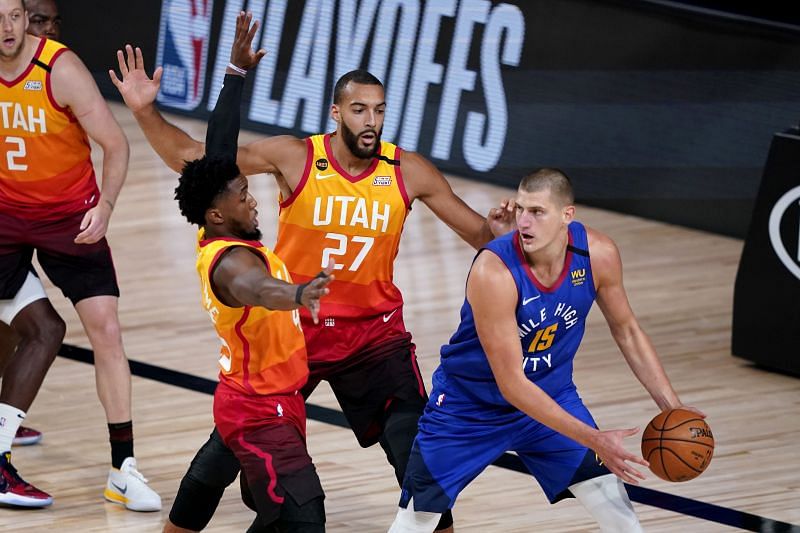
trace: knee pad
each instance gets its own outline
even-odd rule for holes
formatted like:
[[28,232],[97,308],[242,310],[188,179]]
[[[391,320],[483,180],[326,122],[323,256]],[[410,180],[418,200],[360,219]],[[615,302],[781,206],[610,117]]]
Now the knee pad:
[[415,402],[411,403],[403,401],[393,407],[385,420],[383,432],[379,442],[386,453],[389,463],[394,467],[397,480],[402,485],[403,479],[413,443],[418,431],[418,421],[425,404],[419,405]]
[[210,487],[185,476],[181,481],[178,493],[169,514],[170,521],[178,527],[195,531],[202,531],[209,523],[218,505],[224,491],[224,487],[220,488]]
[[612,474],[608,474],[590,479],[571,485],[569,489],[587,510],[594,517],[603,533],[617,532],[622,533],[639,533],[643,531],[621,480]]
[[193,459],[187,472],[184,477],[192,479],[198,483],[210,487],[224,489],[234,481],[240,470],[240,465],[238,460],[231,450],[226,446],[215,428],[209,438],[198,451]]

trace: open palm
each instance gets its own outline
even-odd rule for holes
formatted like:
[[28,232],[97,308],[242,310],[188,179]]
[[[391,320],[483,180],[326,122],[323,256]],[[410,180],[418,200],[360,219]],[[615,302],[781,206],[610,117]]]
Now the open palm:
[[125,53],[121,50],[117,50],[117,57],[122,80],[118,78],[114,70],[108,70],[112,82],[119,91],[126,105],[135,113],[154,102],[160,86],[160,82],[163,71],[162,67],[158,67],[154,72],[152,80],[145,72],[142,53],[139,47],[134,48],[130,45],[125,45]]

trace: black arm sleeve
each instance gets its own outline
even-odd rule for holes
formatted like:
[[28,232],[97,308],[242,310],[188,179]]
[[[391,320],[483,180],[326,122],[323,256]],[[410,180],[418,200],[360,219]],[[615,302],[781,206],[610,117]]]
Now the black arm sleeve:
[[206,155],[217,155],[229,156],[236,159],[240,126],[240,115],[241,101],[245,78],[237,75],[225,74],[223,86],[209,121],[206,138]]

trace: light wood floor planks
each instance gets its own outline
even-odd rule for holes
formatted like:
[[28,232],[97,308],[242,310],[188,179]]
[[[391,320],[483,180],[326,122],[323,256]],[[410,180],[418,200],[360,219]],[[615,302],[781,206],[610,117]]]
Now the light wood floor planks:
[[[733,282],[742,245],[741,241],[580,206],[578,218],[614,237],[621,249],[626,271],[626,284],[634,309],[659,350],[667,370],[684,401],[705,410],[718,444],[710,469],[695,481],[674,485],[651,476],[642,486],[799,525],[800,519],[800,380],[760,370],[729,354]],[[103,413],[95,393],[93,367],[61,358],[57,359],[26,421],[46,433],[42,445],[15,448],[14,461],[25,478],[56,497],[52,508],[35,511],[0,510],[0,531],[159,531],[189,461],[212,427],[211,396],[140,378],[133,377],[136,453],[141,469],[164,500],[164,512],[135,514],[101,500],[110,457]],[[172,193],[176,178],[153,153],[125,108],[116,104],[112,108],[128,134],[132,148],[130,172],[108,232],[122,289],[120,313],[129,358],[213,379],[216,375],[215,337],[200,304],[194,264],[194,230],[180,217]],[[438,350],[455,328],[463,295],[463,283],[474,252],[421,205],[415,205],[407,225],[396,264],[396,280],[406,299],[405,320],[417,343],[423,373],[427,382],[438,361]],[[309,420],[309,445],[327,494],[328,531],[335,532],[384,532],[392,521],[399,492],[380,448],[361,450],[348,430]],[[550,507],[535,482],[528,476],[491,466],[461,496],[454,511],[459,533],[595,531],[592,519],[573,499]],[[657,411],[615,347],[599,311],[594,310],[576,364],[576,380],[584,398],[601,427],[643,427]],[[734,528],[640,504],[635,505],[647,532],[725,532]],[[233,486],[227,493],[207,532],[244,531],[252,519]],[[268,246],[274,242],[277,215],[276,190],[269,176],[252,177],[250,186],[259,202],[260,220]],[[482,213],[512,191],[452,177],[453,188],[475,209]],[[66,343],[89,347],[76,315],[58,291],[48,284],[48,293],[68,324]],[[330,389],[323,383],[309,402],[338,409]],[[173,118],[196,137],[204,136],[205,124],[193,120]],[[637,437],[628,441],[630,450],[638,450]],[[257,137],[244,132],[242,142]]]

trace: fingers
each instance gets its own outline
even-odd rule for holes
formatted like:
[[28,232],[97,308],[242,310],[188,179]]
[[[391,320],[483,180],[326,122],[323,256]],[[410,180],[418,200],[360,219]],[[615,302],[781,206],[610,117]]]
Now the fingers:
[[140,47],[136,47],[135,50],[135,68],[144,70],[144,64],[143,55]]
[[113,85],[119,90],[121,88],[122,82],[118,79],[114,70],[108,70]]
[[135,62],[135,56],[133,48],[130,44],[125,44],[126,57],[126,61],[127,71],[129,72],[136,69]]
[[122,50],[117,50],[117,54],[118,66],[121,74],[123,78],[128,74],[127,64],[126,64],[124,55]]
[[636,428],[630,428],[622,430],[621,431],[623,435],[623,439],[624,438],[635,435],[639,432],[639,427],[634,427]]
[[153,82],[160,84],[160,82],[163,72],[163,68],[164,67],[158,66],[154,72],[153,77]]
[[335,261],[331,258],[328,263],[323,270],[323,273],[327,276],[331,276],[331,275],[334,270],[336,265]]

